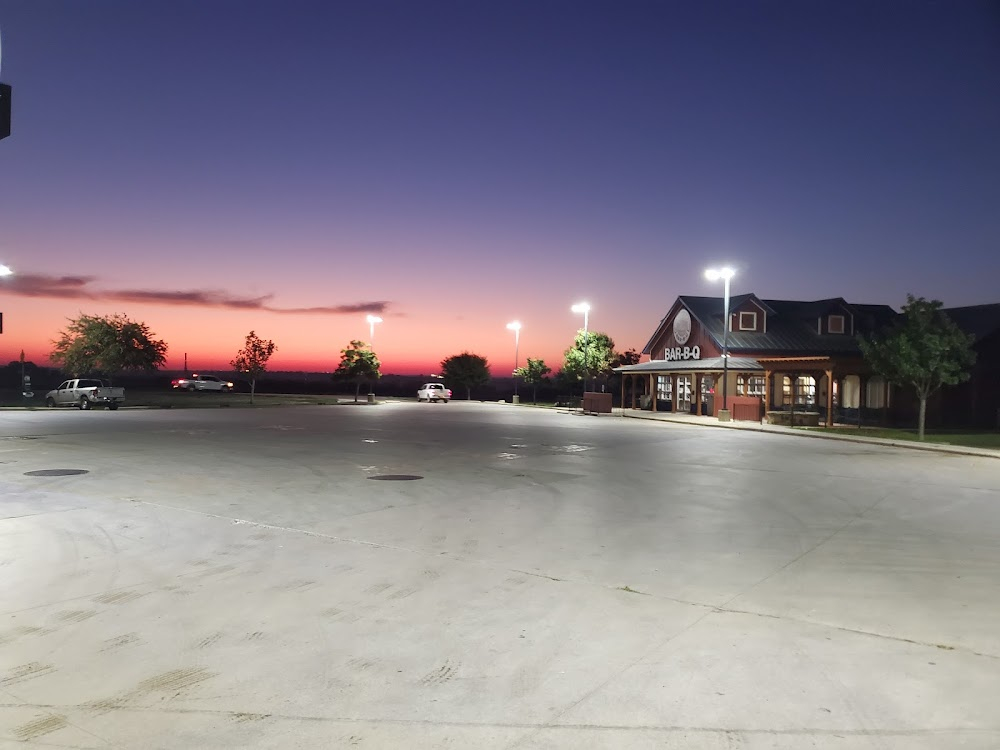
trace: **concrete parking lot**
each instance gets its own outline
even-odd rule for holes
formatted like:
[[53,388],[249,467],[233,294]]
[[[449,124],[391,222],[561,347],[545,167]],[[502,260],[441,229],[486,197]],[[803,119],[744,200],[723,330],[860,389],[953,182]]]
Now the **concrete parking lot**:
[[[0,746],[70,748],[639,748],[911,750],[1000,747],[1000,464],[994,459],[479,403],[410,404],[212,410],[12,411],[0,413]],[[28,473],[70,469],[88,473],[51,476]]]

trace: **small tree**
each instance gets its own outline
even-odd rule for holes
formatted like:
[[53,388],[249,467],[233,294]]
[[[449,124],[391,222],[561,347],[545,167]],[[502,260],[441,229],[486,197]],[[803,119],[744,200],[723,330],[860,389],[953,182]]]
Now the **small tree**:
[[488,362],[485,357],[467,352],[451,356],[441,362],[443,377],[446,383],[465,387],[467,391],[467,400],[471,400],[471,388],[486,384],[490,378],[490,372]]
[[537,403],[537,385],[547,380],[547,375],[552,371],[542,359],[533,359],[528,357],[526,366],[515,369],[515,377],[521,378],[524,383],[532,386],[533,392],[533,403]]
[[975,363],[975,353],[971,347],[975,337],[964,333],[942,310],[942,302],[935,300],[930,301],[908,294],[902,313],[893,326],[883,333],[859,338],[860,348],[873,370],[891,382],[913,387],[919,400],[918,438],[924,440],[927,398],[944,385],[952,385],[969,379],[968,369]]
[[[638,364],[641,359],[641,355],[633,348],[623,352],[615,353],[614,359],[611,365],[612,370],[614,368]],[[608,389],[612,394],[619,393],[622,385],[622,374],[611,371],[608,381]]]
[[125,371],[154,371],[164,364],[168,347],[165,342],[155,339],[146,324],[133,321],[123,314],[103,316],[93,316],[81,314],[77,319],[70,319],[70,324],[54,342],[55,348],[49,358],[74,378],[94,373],[110,375]]
[[244,348],[238,352],[235,359],[230,362],[235,371],[246,374],[250,378],[251,384],[251,405],[254,401],[256,379],[266,371],[267,362],[276,350],[276,346],[273,341],[260,339],[253,330],[246,336]]
[[356,385],[355,398],[357,403],[361,382],[372,382],[381,377],[380,368],[380,361],[366,343],[359,340],[352,340],[349,347],[341,350],[342,357],[337,369],[333,374],[333,380],[338,381],[352,382]]
[[614,350],[614,342],[607,334],[596,331],[585,333],[582,329],[577,333],[573,346],[564,352],[564,360],[562,371],[565,377],[571,380],[585,379],[592,376],[601,375],[610,375],[617,356]]

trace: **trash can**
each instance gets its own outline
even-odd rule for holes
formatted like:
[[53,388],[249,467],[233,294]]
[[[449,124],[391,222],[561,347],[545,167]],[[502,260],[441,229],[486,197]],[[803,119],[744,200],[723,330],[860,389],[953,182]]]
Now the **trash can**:
[[373,393],[368,393],[367,396],[367,403],[370,404],[374,404],[375,402],[375,394]]

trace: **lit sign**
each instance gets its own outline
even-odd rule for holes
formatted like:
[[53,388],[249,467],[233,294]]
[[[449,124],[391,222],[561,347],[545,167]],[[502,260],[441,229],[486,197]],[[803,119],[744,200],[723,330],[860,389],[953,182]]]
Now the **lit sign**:
[[664,359],[667,361],[690,360],[696,360],[700,359],[701,354],[699,346],[687,347],[689,346],[680,347],[666,348]]

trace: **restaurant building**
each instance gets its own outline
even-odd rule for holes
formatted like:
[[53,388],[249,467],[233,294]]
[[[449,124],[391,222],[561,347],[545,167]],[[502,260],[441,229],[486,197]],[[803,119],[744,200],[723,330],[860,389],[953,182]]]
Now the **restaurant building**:
[[723,402],[723,325],[728,324],[728,365],[727,400],[732,419],[807,424],[843,422],[886,422],[893,396],[889,383],[869,369],[857,344],[857,334],[868,334],[890,324],[898,314],[888,305],[852,304],[841,298],[812,301],[764,300],[751,293],[731,298],[729,320],[724,322],[724,300],[716,297],[679,296],[644,346],[640,363],[616,368],[622,377],[621,404],[626,408],[717,416]]

